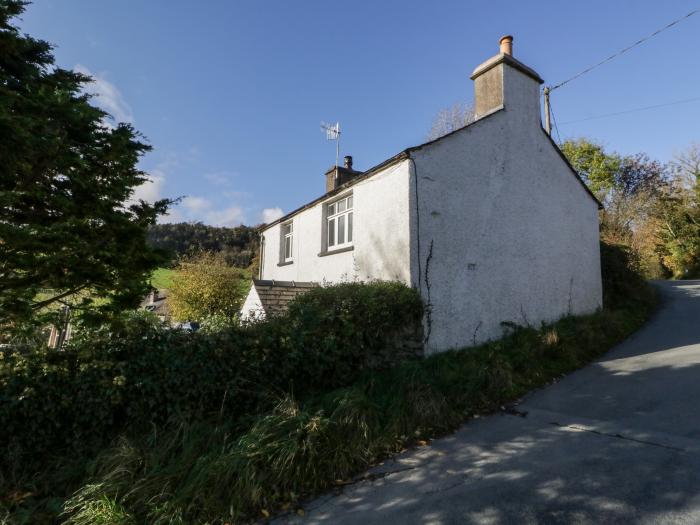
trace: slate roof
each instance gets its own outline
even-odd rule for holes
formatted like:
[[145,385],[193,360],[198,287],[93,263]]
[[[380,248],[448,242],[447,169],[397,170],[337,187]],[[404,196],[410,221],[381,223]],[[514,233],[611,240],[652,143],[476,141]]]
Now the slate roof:
[[254,279],[253,283],[257,292],[266,315],[269,317],[283,313],[287,310],[288,304],[291,300],[319,285],[309,282],[282,281],[270,280],[262,280]]

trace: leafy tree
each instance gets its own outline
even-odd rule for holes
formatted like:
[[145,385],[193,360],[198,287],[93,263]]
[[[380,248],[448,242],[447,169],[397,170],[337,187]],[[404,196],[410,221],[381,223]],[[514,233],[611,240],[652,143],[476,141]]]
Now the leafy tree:
[[562,145],[562,150],[584,181],[604,204],[604,208],[601,212],[601,238],[608,243],[626,246],[633,249],[646,276],[659,277],[667,273],[658,252],[658,222],[656,212],[660,197],[667,191],[672,173],[668,166],[651,159],[643,153],[624,156],[606,151],[602,145],[581,137],[580,139],[567,141]]
[[157,224],[149,227],[148,238],[149,242],[152,246],[166,250],[171,257],[190,255],[203,251],[208,251],[221,253],[228,264],[234,266],[244,268],[250,266],[257,253],[259,244],[259,235],[255,227],[241,225],[233,228],[209,226],[200,222],[190,223],[184,223],[172,224]]
[[108,123],[106,113],[92,105],[82,86],[92,80],[87,76],[55,66],[50,44],[20,33],[11,21],[25,10],[25,2],[18,0],[0,0],[0,181],[0,322],[11,323],[32,318],[45,307],[72,298],[80,308],[96,310],[118,310],[134,304],[147,288],[148,276],[160,260],[160,254],[146,244],[146,230],[172,201],[162,200],[152,204],[130,201],[135,188],[147,180],[147,175],[136,167],[139,158],[150,149],[130,125]]
[[672,183],[660,199],[655,210],[655,217],[658,223],[658,243],[657,250],[666,265],[676,278],[687,277],[695,277],[700,275],[700,145],[695,144],[690,146],[685,152],[681,153],[673,164],[674,170]]
[[615,185],[615,174],[619,168],[621,159],[618,155],[606,153],[602,145],[584,138],[580,138],[576,140],[568,140],[561,145],[562,151],[577,172],[588,186],[599,198]]
[[168,303],[173,318],[182,321],[204,321],[212,317],[223,317],[231,319],[237,316],[250,285],[250,272],[227,265],[221,254],[203,252],[197,255],[183,258],[172,276],[172,284],[169,290]]

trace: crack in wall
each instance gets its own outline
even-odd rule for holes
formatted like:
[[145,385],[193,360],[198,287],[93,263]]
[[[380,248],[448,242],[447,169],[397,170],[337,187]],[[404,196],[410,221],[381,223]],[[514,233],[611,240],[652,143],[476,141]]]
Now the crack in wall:
[[574,282],[574,278],[573,275],[570,279],[569,287],[568,304],[568,315],[571,316],[572,314],[573,291]]
[[476,326],[473,333],[472,342],[472,343],[475,347],[477,343],[477,335],[479,330],[482,325],[482,321],[480,320]]
[[427,255],[426,261],[424,279],[426,290],[426,334],[424,340],[424,344],[428,344],[432,329],[432,307],[433,307],[431,299],[431,286],[429,278],[430,263],[433,257],[434,240],[431,239],[428,256]]

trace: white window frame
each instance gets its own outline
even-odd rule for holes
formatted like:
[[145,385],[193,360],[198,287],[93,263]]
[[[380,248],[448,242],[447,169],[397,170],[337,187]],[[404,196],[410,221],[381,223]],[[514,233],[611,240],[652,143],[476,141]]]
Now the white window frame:
[[[354,220],[353,195],[349,194],[326,205],[326,237],[325,242],[327,251],[333,251],[353,246],[354,238]],[[341,232],[343,235],[343,242],[337,242]]]
[[[294,246],[294,234],[293,221],[281,224],[281,256],[282,262],[288,263],[289,262],[293,262],[294,258],[294,254],[293,250]],[[289,250],[286,249],[289,245]]]

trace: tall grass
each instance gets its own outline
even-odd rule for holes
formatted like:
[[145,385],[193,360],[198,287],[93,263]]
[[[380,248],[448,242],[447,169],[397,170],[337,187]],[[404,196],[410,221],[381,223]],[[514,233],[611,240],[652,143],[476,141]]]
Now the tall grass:
[[69,524],[106,523],[201,524],[240,523],[295,505],[300,500],[345,480],[384,457],[418,441],[442,435],[457,428],[470,415],[492,411],[529,391],[585,364],[621,340],[643,323],[651,308],[650,300],[625,309],[601,312],[587,317],[567,318],[541,329],[517,328],[504,339],[473,348],[436,355],[421,361],[407,362],[392,370],[368,373],[352,386],[299,402],[288,395],[282,397],[272,411],[256,416],[244,430],[227,426],[225,414],[197,423],[171,423],[167,428],[157,429],[137,439],[120,439],[115,446],[104,451],[92,464],[90,479],[66,504],[64,517]]

